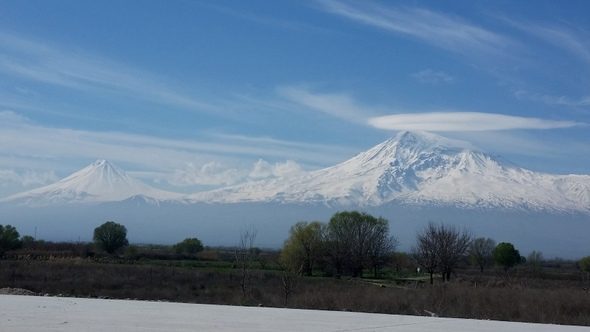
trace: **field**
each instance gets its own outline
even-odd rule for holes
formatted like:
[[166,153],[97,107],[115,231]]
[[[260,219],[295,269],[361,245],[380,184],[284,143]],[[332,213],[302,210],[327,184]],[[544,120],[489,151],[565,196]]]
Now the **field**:
[[62,250],[61,255],[39,256],[7,255],[0,263],[0,287],[24,288],[40,295],[53,295],[74,297],[172,301],[177,302],[295,308],[427,316],[432,316],[590,326],[590,297],[587,278],[567,262],[548,263],[540,269],[518,268],[507,274],[500,270],[491,269],[482,274],[477,270],[467,265],[462,266],[451,281],[446,283],[437,280],[433,286],[429,285],[425,276],[416,276],[411,265],[400,267],[391,265],[379,279],[369,278],[370,273],[365,273],[363,278],[339,278],[320,276],[300,277],[283,273],[273,261],[275,253],[271,251],[262,252],[258,261],[243,276],[243,271],[234,265],[229,250],[209,250],[193,258],[159,255],[157,250],[149,250],[150,254],[137,254],[132,258],[84,257],[67,254]]

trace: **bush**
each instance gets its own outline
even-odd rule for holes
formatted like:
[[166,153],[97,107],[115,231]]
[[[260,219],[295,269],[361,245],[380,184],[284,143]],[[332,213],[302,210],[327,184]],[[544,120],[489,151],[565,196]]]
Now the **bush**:
[[201,241],[197,238],[186,238],[186,239],[174,245],[174,250],[179,254],[195,254],[203,250],[203,245]]

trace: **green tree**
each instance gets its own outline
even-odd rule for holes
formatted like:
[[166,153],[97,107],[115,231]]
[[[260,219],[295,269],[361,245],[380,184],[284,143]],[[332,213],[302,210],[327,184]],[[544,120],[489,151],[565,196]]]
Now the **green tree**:
[[34,247],[36,241],[35,240],[32,236],[28,235],[26,235],[21,237],[21,241],[23,249],[24,248],[30,248]]
[[177,253],[182,254],[195,254],[203,250],[203,245],[201,241],[197,238],[187,238],[182,241],[174,245],[174,249]]
[[480,237],[472,241],[469,249],[469,253],[472,263],[476,265],[480,268],[480,272],[483,273],[485,267],[490,266],[493,262],[493,252],[496,246],[494,239]]
[[5,225],[7,226],[0,225],[0,255],[6,251],[19,248],[21,245],[21,241],[19,240],[20,236],[16,228],[10,225]]
[[108,221],[96,228],[95,227],[93,239],[95,243],[99,248],[103,250],[109,254],[113,254],[119,249],[124,247],[128,245],[127,235],[127,231],[126,227],[122,225],[112,221]]
[[519,251],[510,243],[502,242],[497,245],[493,252],[493,257],[496,264],[501,265],[506,272],[512,267],[521,262],[521,257]]
[[590,273],[590,256],[587,256],[579,260],[578,265],[581,270],[585,272]]
[[582,272],[585,272],[585,276],[586,282],[590,283],[590,256],[585,256],[587,257],[584,257],[578,261],[578,266]]
[[323,234],[324,226],[319,222],[299,222],[291,227],[289,238],[286,240],[282,250],[280,259],[285,268],[291,271],[300,271],[303,275],[311,276],[313,271],[314,266],[320,258],[323,245]]

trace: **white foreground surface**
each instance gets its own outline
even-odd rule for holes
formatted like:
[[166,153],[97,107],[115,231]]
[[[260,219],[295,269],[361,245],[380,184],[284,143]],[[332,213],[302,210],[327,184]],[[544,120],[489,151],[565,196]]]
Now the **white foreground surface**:
[[490,321],[360,313],[249,307],[171,303],[111,300],[4,295],[0,295],[0,331],[22,332],[45,331],[118,331],[122,332],[135,331],[411,331],[419,332],[504,331],[524,332],[528,331],[543,332],[590,331],[587,327],[564,326]]

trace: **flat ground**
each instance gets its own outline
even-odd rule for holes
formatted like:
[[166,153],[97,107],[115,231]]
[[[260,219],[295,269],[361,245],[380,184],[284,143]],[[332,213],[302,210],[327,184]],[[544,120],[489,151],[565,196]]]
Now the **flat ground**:
[[139,331],[308,331],[399,331],[420,332],[505,331],[524,332],[529,331],[544,332],[590,331],[588,327],[565,326],[508,322],[395,315],[309,310],[195,304],[137,301],[6,295],[0,295],[0,331],[24,332],[47,331],[118,331],[122,332]]

